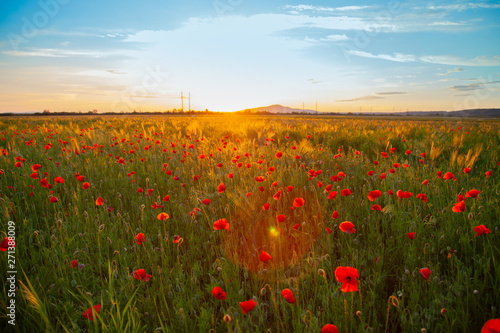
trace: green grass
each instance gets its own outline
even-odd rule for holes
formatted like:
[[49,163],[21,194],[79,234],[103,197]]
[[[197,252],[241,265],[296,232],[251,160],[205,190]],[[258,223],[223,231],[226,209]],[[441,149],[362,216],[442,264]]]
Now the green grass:
[[[416,332],[424,328],[431,332],[478,332],[487,320],[499,317],[497,308],[500,297],[498,164],[499,121],[366,119],[334,117],[241,117],[230,115],[197,117],[5,118],[0,121],[0,171],[1,240],[8,232],[7,220],[16,222],[17,309],[15,327],[8,325],[9,331],[92,332],[210,332],[319,332],[326,323],[334,324],[342,332]],[[340,266],[351,266],[359,270],[358,292],[344,293],[333,272]],[[481,191],[477,199],[465,198],[466,211],[456,213],[452,211],[458,195],[473,189]],[[0,321],[7,322],[6,310],[8,285],[2,287]],[[85,310],[100,303],[101,311],[93,322],[81,316]],[[245,316],[238,303],[254,298],[258,305]],[[133,271],[143,269],[153,277],[147,283],[134,278]],[[231,230],[213,230],[213,222],[226,217]],[[341,233],[339,223],[351,220],[357,233]],[[217,285],[227,293],[227,300],[216,300],[210,291]],[[292,306],[280,294],[285,288],[291,289],[297,302]],[[0,252],[1,277],[6,280],[7,252]],[[485,225],[492,233],[475,237],[474,226]],[[439,179],[436,172],[452,172],[457,181]],[[379,189],[383,194],[372,203],[367,197],[370,191]],[[74,174],[83,175],[91,187],[84,190]],[[425,266],[432,271],[428,283],[418,271]],[[294,198],[305,198],[305,205],[291,210]],[[263,249],[273,257],[265,264],[258,259]],[[413,192],[409,199],[397,199],[397,190]],[[41,164],[37,179],[31,178],[33,164]],[[339,193],[334,199],[327,198],[326,186]],[[145,242],[139,246],[135,241],[137,233],[145,234]],[[164,222],[156,219],[160,211],[170,215]],[[52,188],[41,187],[40,179],[46,177]],[[228,188],[222,194],[216,191],[221,181]],[[429,198],[426,203],[415,197],[421,192]],[[276,222],[277,214],[287,215],[284,223]],[[341,189],[351,189],[351,196],[340,196]],[[340,171],[347,175],[339,181],[332,180]],[[76,259],[81,266],[71,270],[70,262]],[[321,170],[321,174],[311,177],[309,170]],[[53,183],[57,176],[64,178],[64,184]],[[103,197],[104,205],[96,206],[96,198]],[[382,206],[382,211],[371,210],[374,203]],[[408,231],[417,233],[413,241],[407,237]],[[23,167],[14,167],[18,155]],[[335,210],[340,214],[336,220],[330,216]],[[266,181],[256,182],[255,176],[263,176]],[[154,202],[165,207],[152,210]],[[50,196],[58,197],[58,202],[50,203]],[[201,202],[204,198],[212,201],[207,206]],[[279,150],[284,154],[279,160],[275,155]],[[465,167],[472,168],[469,174],[462,173]],[[281,199],[272,198],[281,189]],[[183,240],[173,243],[176,234]],[[168,194],[170,201],[161,201]]]

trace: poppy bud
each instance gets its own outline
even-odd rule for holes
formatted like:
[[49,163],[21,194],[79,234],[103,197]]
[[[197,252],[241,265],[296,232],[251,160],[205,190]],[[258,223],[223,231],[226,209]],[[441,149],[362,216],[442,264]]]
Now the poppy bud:
[[356,314],[356,316],[361,317],[362,316],[362,312],[361,311],[357,311]]
[[476,295],[480,292],[478,290],[474,290],[473,293],[475,295]]
[[266,287],[263,287],[260,291],[260,295],[263,296],[266,294]]
[[442,310],[441,308],[441,314],[444,315],[448,312],[447,311],[444,307]]
[[473,218],[473,214],[471,213],[469,213],[468,216],[469,219],[472,219]]
[[230,321],[232,320],[230,315],[229,314],[225,314],[223,318],[224,322],[228,323],[232,322]]

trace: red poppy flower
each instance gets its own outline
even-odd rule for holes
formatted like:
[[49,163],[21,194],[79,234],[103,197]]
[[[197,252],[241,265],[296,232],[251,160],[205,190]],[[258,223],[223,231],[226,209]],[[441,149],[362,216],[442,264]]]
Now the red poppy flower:
[[95,202],[97,206],[103,205],[104,201],[102,197],[98,197],[96,200],[96,202]]
[[332,200],[336,197],[337,193],[336,191],[333,191],[328,194],[328,199]]
[[392,167],[389,171],[389,173],[395,173],[396,172]]
[[481,192],[479,190],[473,189],[467,192],[466,193],[465,197],[470,197],[478,199],[477,198],[477,197]]
[[304,206],[302,205],[306,202],[305,201],[302,197],[298,197],[294,199],[293,203],[293,207],[299,207]]
[[377,211],[381,211],[382,209],[380,205],[375,204],[372,206],[372,210]]
[[288,186],[287,189],[288,192],[292,191],[294,187],[292,186]]
[[282,290],[282,295],[287,302],[291,304],[295,304],[295,298],[292,291],[291,290],[287,288],[287,289]]
[[80,175],[79,174],[76,178],[78,181],[83,182],[85,178],[84,176]]
[[276,156],[278,159],[282,157],[282,151],[281,153],[280,151],[276,153]]
[[368,177],[369,176],[373,176],[374,175],[374,171],[371,170],[367,172]]
[[487,178],[491,176],[493,174],[492,171],[487,171],[485,174]]
[[138,233],[135,238],[136,238],[136,241],[135,242],[139,245],[143,244],[145,241],[145,237],[143,233]]
[[212,295],[218,300],[225,300],[227,299],[227,295],[226,294],[220,287],[216,286],[217,287],[214,287],[212,291]]
[[344,196],[350,196],[352,192],[351,191],[350,189],[344,189],[341,191],[341,195]]
[[210,204],[211,200],[207,199],[203,199],[202,202],[202,203],[206,205]]
[[468,167],[464,168],[463,172],[466,173],[464,174],[470,173],[471,169],[472,168],[466,168]]
[[93,310],[94,310],[96,314],[100,314],[99,313],[101,309],[101,305],[97,304],[99,305],[93,305],[95,306],[91,307],[84,312],[83,312],[82,316],[87,319],[93,321],[94,319],[94,315]]
[[233,178],[234,174],[233,176],[233,173],[229,173],[228,176],[228,178]]
[[442,171],[438,171],[437,174],[438,178],[440,179],[442,175]]
[[428,181],[426,178],[422,183],[422,185],[428,185]]
[[398,197],[398,199],[405,199],[410,198],[413,194],[413,193],[405,191],[404,192],[400,190],[399,189],[396,193]]
[[351,233],[355,233],[356,231],[356,229],[354,227],[353,223],[352,223],[349,221],[345,221],[340,224],[339,228],[342,232]]
[[454,175],[452,174],[454,173],[448,172],[447,171],[443,177],[443,179],[447,180],[448,179],[455,179]]
[[77,266],[78,260],[74,259],[76,260],[74,260],[70,262],[70,267],[71,269],[75,269]]
[[169,215],[167,213],[163,212],[161,212],[161,213],[157,215],[157,219],[161,221],[165,221],[165,220],[169,219]]
[[265,203],[262,208],[264,210],[269,210],[270,204],[269,203]]
[[55,183],[62,183],[60,184],[64,183],[64,179],[61,177],[56,177],[54,180]]
[[452,209],[453,212],[457,212],[456,213],[465,211],[466,207],[465,205],[465,201],[462,200],[462,201],[457,202]]
[[422,193],[418,193],[420,194],[417,194],[416,198],[421,200],[426,203],[428,200],[427,196],[424,194]]
[[280,223],[284,222],[286,218],[286,216],[282,214],[278,214],[280,215],[277,215],[277,221]]
[[298,230],[299,226],[299,224],[296,224],[292,227],[294,230]]
[[260,256],[260,262],[261,260],[264,264],[265,263],[273,258],[266,252],[262,250]]
[[15,165],[16,168],[22,167],[22,163],[20,162],[16,162]]
[[273,195],[273,199],[278,200],[280,199],[281,195],[281,190],[280,190],[275,194]]
[[230,226],[226,219],[224,218],[218,220],[213,223],[213,229],[216,230],[230,230]]
[[218,189],[217,189],[219,193],[223,193],[226,189],[226,186],[222,183],[221,182],[218,186]]
[[335,219],[339,217],[339,215],[337,211],[334,211],[331,216],[332,219]]
[[44,178],[40,180],[40,183],[42,187],[47,188],[48,184],[47,180],[48,179]]
[[[5,237],[3,241],[0,244],[0,251],[7,251],[9,247],[16,247],[15,243],[14,241],[9,238],[11,237]],[[9,245],[9,241],[12,244],[14,245]]]
[[327,227],[326,230],[328,234],[330,234],[334,231],[333,230]]
[[490,319],[492,320],[488,320],[484,325],[481,330],[481,333],[500,333],[500,319]]
[[428,280],[430,276],[431,272],[429,268],[421,268],[420,271],[421,276],[428,282],[429,282]]
[[410,240],[413,240],[415,237],[415,232],[409,232],[408,231],[407,236]]
[[88,189],[90,186],[91,185],[87,182],[86,182],[82,184],[82,188],[84,189]]
[[342,283],[341,291],[346,292],[354,292],[358,290],[357,281],[356,279],[359,278],[358,270],[354,268],[350,267],[346,267],[338,266],[334,273],[336,278],[338,282]]
[[381,179],[385,179],[386,177],[386,173],[382,173],[379,177]]
[[34,172],[29,176],[33,179],[38,179],[38,173],[36,172]]
[[405,155],[410,155],[412,153],[411,150],[407,150],[405,153]]
[[33,172],[35,172],[42,167],[41,166],[40,164],[33,164],[31,168]]
[[143,269],[139,269],[133,272],[133,274],[134,278],[140,280],[145,281],[145,282],[149,281],[152,276],[153,275],[146,274],[145,270]]
[[387,158],[388,156],[386,152],[381,152],[382,157]]
[[490,233],[490,230],[488,229],[483,225],[479,225],[479,226],[474,227],[474,231],[476,232],[476,237],[482,235]]
[[328,324],[324,325],[321,331],[321,333],[339,333],[339,331],[335,325],[331,324]]
[[373,201],[377,198],[381,196],[381,194],[382,194],[380,190],[373,190],[375,191],[370,191],[368,195],[368,199],[371,201]]
[[240,302],[239,304],[241,308],[243,314],[247,314],[249,312],[254,309],[257,304],[252,298],[251,300],[243,302]]

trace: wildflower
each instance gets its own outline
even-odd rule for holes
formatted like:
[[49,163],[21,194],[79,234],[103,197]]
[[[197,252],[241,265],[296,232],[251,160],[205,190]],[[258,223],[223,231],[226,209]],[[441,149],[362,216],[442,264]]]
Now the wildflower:
[[419,272],[420,272],[421,276],[428,282],[430,281],[428,280],[430,276],[431,272],[429,268],[421,268]]
[[226,294],[220,287],[216,286],[217,287],[214,287],[212,291],[212,295],[218,300],[226,300],[227,298]]
[[411,240],[413,240],[415,238],[415,234],[417,233],[413,232],[408,232],[407,237]]
[[161,213],[157,215],[157,219],[161,221],[165,221],[165,220],[169,219],[169,215],[167,213],[163,212],[161,212]]
[[293,203],[293,207],[299,207],[304,206],[302,205],[306,202],[305,201],[302,197],[298,197],[294,199]]
[[353,224],[349,221],[345,221],[340,224],[339,228],[342,232],[349,233],[355,233],[356,231]]
[[96,200],[95,204],[98,206],[103,205],[104,201],[102,197],[98,197]]
[[97,304],[99,305],[93,305],[95,306],[91,307],[84,312],[83,312],[82,316],[87,319],[93,321],[94,319],[94,312],[93,312],[94,310],[96,314],[100,314],[99,313],[101,309],[101,305]]
[[286,218],[286,216],[282,214],[278,214],[280,215],[277,215],[277,221],[280,223],[284,222]]
[[339,333],[339,331],[335,325],[331,324],[325,324],[321,330],[321,333]]
[[288,303],[293,304],[295,304],[295,298],[292,291],[291,290],[287,288],[287,289],[282,290],[282,295]]
[[350,267],[346,267],[338,266],[334,273],[336,278],[338,282],[342,283],[341,291],[346,292],[354,292],[358,290],[357,282],[357,278],[359,278],[358,270],[354,268]]
[[264,264],[265,263],[273,258],[266,252],[262,250],[260,256],[260,262],[261,260]]
[[381,194],[382,194],[380,190],[373,190],[375,191],[370,191],[368,195],[368,199],[371,201],[373,201],[377,198],[381,196]]
[[135,238],[136,238],[136,241],[135,242],[139,245],[143,244],[145,241],[145,237],[143,233],[138,233]]
[[461,212],[465,211],[466,207],[465,205],[465,201],[462,200],[462,201],[457,202],[452,209],[453,212]]
[[0,244],[0,251],[6,251],[10,248],[8,247],[16,247],[15,242],[9,237],[5,237],[3,241]]
[[140,280],[145,281],[145,282],[149,281],[152,276],[153,275],[146,274],[145,270],[143,269],[139,269],[133,272],[133,274],[134,278]]
[[488,229],[483,225],[479,225],[479,226],[474,227],[474,231],[476,232],[476,237],[482,235],[490,233],[490,230]]
[[230,230],[230,226],[226,219],[224,218],[218,220],[213,223],[213,229],[216,230]]
[[218,193],[222,193],[226,190],[226,186],[221,182],[218,186]]
[[240,302],[239,304],[241,308],[243,314],[246,314],[254,309],[257,304],[252,298],[251,300],[243,302]]

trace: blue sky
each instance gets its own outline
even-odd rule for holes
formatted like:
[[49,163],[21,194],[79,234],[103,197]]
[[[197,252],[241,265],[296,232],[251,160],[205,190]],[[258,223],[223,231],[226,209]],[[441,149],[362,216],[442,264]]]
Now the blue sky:
[[251,0],[106,1],[52,0],[18,1],[0,3],[0,112],[40,111],[46,109],[57,111],[115,111],[180,109],[180,92],[191,93],[191,109],[230,111],[275,104],[314,109],[317,101],[319,111],[361,111],[442,110],[500,107],[500,1],[261,1]]

